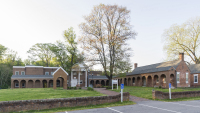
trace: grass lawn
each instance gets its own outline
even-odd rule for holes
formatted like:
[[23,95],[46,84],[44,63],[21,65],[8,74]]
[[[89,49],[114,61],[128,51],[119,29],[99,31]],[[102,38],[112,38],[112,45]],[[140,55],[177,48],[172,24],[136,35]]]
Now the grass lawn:
[[55,108],[51,109],[39,110],[34,110],[18,112],[19,113],[25,113],[29,112],[34,113],[47,113],[62,112],[68,111],[81,110],[87,109],[102,108],[109,107],[118,106],[131,105],[135,104],[134,102],[130,101],[125,101],[122,103],[120,102],[108,103],[97,105],[84,106],[74,107],[67,107]]
[[[130,95],[134,96],[148,99],[153,100],[152,97],[152,91],[153,89],[157,91],[168,92],[169,92],[169,89],[162,89],[150,87],[146,87],[130,86],[124,86],[124,88],[123,92],[129,92],[130,94]],[[177,88],[175,89],[171,89],[172,92],[176,92],[191,91],[200,91],[200,88]],[[187,98],[173,99],[170,100],[168,99],[162,101],[179,101],[194,100],[199,100],[200,98],[200,97],[193,97],[189,98]],[[115,89],[112,91],[120,92],[121,88],[120,90],[120,86],[118,89],[119,90]]]
[[54,90],[53,88],[21,88],[19,89],[0,89],[0,101],[4,101],[21,100],[27,100],[40,99],[44,99],[61,98],[79,97],[99,96],[105,96],[105,95],[95,91],[89,91],[80,89],[74,90],[63,90],[62,88],[58,88]]

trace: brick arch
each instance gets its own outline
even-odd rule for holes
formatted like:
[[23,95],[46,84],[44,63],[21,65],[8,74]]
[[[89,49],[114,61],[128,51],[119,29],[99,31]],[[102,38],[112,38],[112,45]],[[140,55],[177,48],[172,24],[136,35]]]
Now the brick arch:
[[63,89],[67,89],[67,77],[68,73],[61,67],[57,69],[53,74],[53,88],[55,89],[58,87],[56,85],[58,77],[59,78],[63,78]]
[[34,81],[32,80],[28,80],[27,83],[27,87],[30,88],[34,88],[33,83],[34,85]]

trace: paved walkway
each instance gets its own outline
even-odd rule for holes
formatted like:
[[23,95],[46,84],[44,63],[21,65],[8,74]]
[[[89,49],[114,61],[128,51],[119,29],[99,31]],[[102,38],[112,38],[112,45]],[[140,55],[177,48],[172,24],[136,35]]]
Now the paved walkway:
[[[111,96],[115,95],[120,94],[120,92],[110,91],[111,90],[106,90],[106,88],[95,88],[93,89],[101,93]],[[148,101],[150,100],[138,97],[132,96],[130,94],[130,101],[138,102],[143,101]]]

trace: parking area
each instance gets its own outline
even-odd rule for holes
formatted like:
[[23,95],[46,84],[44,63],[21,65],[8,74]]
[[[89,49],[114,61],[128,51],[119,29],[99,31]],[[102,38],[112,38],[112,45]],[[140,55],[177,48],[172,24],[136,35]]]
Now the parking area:
[[103,108],[93,109],[81,110],[77,111],[73,111],[67,112],[69,111],[62,112],[65,113],[200,113],[200,100],[196,100],[192,101],[186,101],[174,102],[170,102],[152,101],[141,101],[136,103],[138,104],[132,105],[123,106],[111,107]]

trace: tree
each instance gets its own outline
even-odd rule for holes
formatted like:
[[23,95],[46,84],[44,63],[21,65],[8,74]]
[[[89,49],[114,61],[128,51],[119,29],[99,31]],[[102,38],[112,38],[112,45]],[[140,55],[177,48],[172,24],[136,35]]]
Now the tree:
[[164,50],[166,51],[169,60],[173,59],[177,57],[178,53],[186,53],[187,57],[188,55],[191,61],[189,62],[193,62],[196,64],[200,63],[199,51],[200,39],[200,18],[196,18],[194,19],[190,19],[190,20],[186,22],[181,25],[176,25],[176,24],[171,26],[170,28],[165,31],[163,35],[165,40]]
[[38,43],[34,45],[29,49],[30,50],[26,52],[30,54],[29,56],[29,60],[30,59],[34,60],[32,61],[41,60],[43,66],[49,67],[51,59],[52,59],[53,55],[52,51],[50,49],[52,45],[51,43]]
[[2,58],[7,49],[7,48],[0,44],[0,60],[2,60]]
[[[117,67],[116,66],[116,62],[120,62],[123,58],[130,57],[130,54],[127,52],[131,50],[130,49],[127,45],[127,40],[128,40],[135,37],[136,33],[132,30],[132,26],[130,24],[130,18],[129,13],[131,12],[125,8],[127,7],[124,7],[116,5],[108,5],[100,4],[99,6],[95,6],[92,11],[89,15],[84,17],[85,21],[84,23],[80,24],[80,28],[82,32],[82,35],[79,40],[82,44],[82,48],[86,51],[87,57],[87,61],[90,61],[92,65],[93,64],[101,64],[103,68],[104,72],[103,73],[108,77],[109,81],[109,85],[111,85],[111,82],[114,71]],[[107,73],[109,72],[110,74]]]

